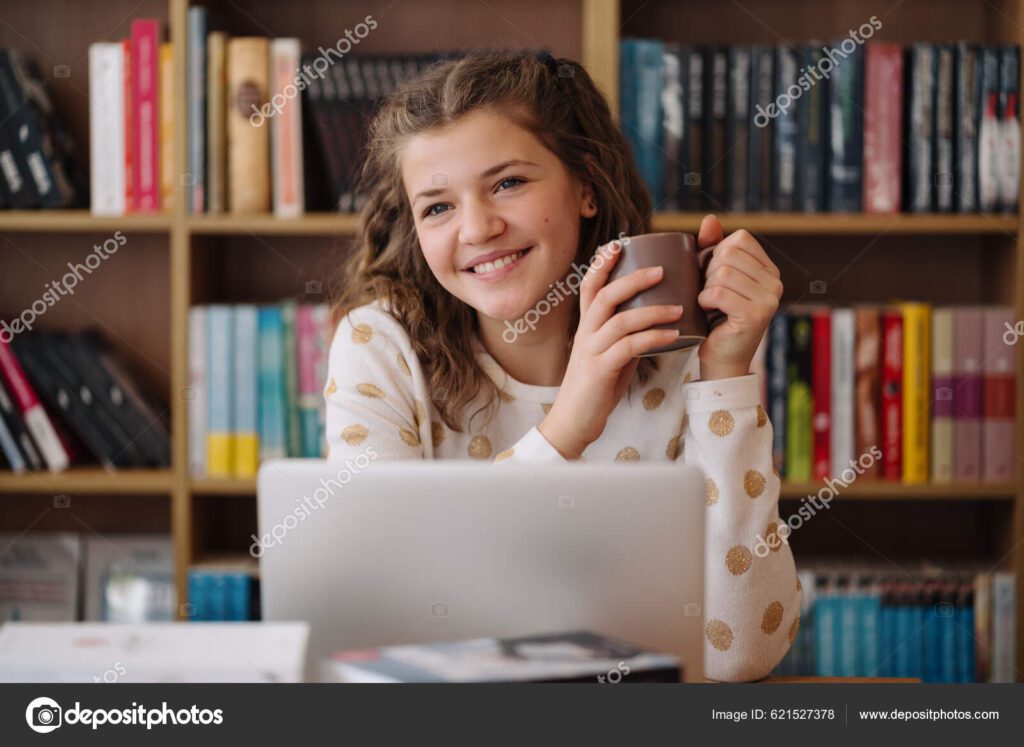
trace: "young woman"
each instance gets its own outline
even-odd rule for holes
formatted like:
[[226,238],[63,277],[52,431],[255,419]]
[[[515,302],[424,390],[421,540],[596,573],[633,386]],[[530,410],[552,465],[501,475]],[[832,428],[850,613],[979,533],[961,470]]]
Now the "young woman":
[[616,305],[660,280],[660,272],[639,271],[607,283],[618,256],[618,237],[649,233],[651,203],[602,95],[583,68],[569,61],[521,53],[479,52],[440,64],[391,95],[373,122],[363,177],[368,193],[357,247],[343,273],[325,395],[329,459],[341,461],[372,449],[382,459],[475,459],[506,463],[684,460],[701,466],[707,479],[705,673],[711,679],[739,681],[761,678],[780,661],[797,633],[801,595],[789,546],[779,540],[779,479],[772,469],[771,426],[759,402],[759,384],[749,364],[782,294],[778,270],[750,234],[741,230],[726,237],[713,215],[702,220],[698,244],[717,244],[698,303],[728,315],[696,351],[679,351],[645,359],[636,356],[670,341],[675,333],[650,328],[688,313],[679,307],[661,306],[615,313]]

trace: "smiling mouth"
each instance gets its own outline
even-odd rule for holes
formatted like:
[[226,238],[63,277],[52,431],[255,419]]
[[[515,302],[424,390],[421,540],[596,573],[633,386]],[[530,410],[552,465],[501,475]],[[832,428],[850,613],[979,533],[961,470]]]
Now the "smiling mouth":
[[531,251],[532,247],[528,247],[511,254],[507,255],[496,260],[482,263],[469,268],[463,271],[477,274],[487,274],[501,269],[518,261]]

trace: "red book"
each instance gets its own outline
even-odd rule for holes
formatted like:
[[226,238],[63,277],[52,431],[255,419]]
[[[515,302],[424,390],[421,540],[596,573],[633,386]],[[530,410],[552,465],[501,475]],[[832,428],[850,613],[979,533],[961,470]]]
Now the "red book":
[[901,153],[903,89],[903,48],[897,44],[871,42],[865,48],[864,103],[864,188],[863,199],[864,211],[870,213],[897,213],[901,208]]
[[124,61],[125,65],[124,76],[124,109],[123,113],[125,129],[124,145],[125,171],[125,212],[134,212],[137,206],[134,173],[134,152],[135,146],[134,139],[135,135],[133,93],[133,76],[132,45],[131,40],[124,40]]
[[133,176],[137,210],[145,212],[159,211],[160,205],[159,165],[158,60],[158,21],[154,19],[136,19],[131,24],[132,58],[132,82],[134,118],[134,147]]
[[53,425],[8,343],[0,340],[0,376],[11,395],[26,427],[48,467],[52,472],[58,472],[67,468],[70,462],[70,456],[58,435]]
[[[881,330],[879,309],[872,307],[857,307],[856,312],[856,331],[855,428],[855,451],[857,455],[869,454],[872,448],[881,448],[879,419],[880,409]],[[871,465],[865,469],[861,478],[878,479],[881,466],[879,461],[872,460]]]
[[884,310],[882,317],[883,341],[881,391],[881,420],[882,479],[898,481],[902,479],[902,417],[903,397],[902,390],[903,368],[903,321],[901,311],[895,307]]
[[812,359],[811,385],[812,393],[812,428],[813,434],[812,473],[815,478],[824,479],[830,475],[831,419],[831,314],[828,308],[812,310],[812,339],[811,343]]

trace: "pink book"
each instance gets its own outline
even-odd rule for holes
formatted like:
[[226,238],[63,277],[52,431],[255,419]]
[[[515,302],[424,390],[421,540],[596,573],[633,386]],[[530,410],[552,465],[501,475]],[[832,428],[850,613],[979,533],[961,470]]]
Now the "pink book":
[[296,317],[296,330],[298,361],[298,406],[302,438],[302,457],[321,457],[322,448],[320,432],[320,413],[324,385],[319,383],[319,375],[322,368],[320,360],[323,354],[321,347],[321,329],[323,325],[322,319],[314,307],[308,304],[298,306]]
[[954,313],[953,402],[954,434],[954,459],[953,472],[954,480],[976,481],[981,478],[983,404],[982,400],[983,374],[981,365],[982,355],[983,316],[981,308],[955,308]]
[[153,19],[136,19],[131,25],[132,63],[132,82],[134,125],[133,177],[137,211],[151,212],[160,210],[159,151],[158,75],[159,63],[158,53],[159,35],[158,21]]
[[1012,330],[1015,323],[1013,309],[1009,307],[985,308],[983,315],[984,332],[983,345],[984,354],[982,367],[983,385],[982,476],[985,481],[1009,481],[1013,479],[1014,467],[1015,373],[1015,348],[1004,340],[1007,330]]
[[70,462],[70,458],[53,425],[8,343],[0,340],[0,375],[11,394],[20,413],[25,426],[51,471],[58,472],[67,468]]
[[901,209],[901,185],[903,50],[899,44],[873,42],[865,47],[864,100],[864,188],[863,199],[864,211],[870,213],[895,213]]

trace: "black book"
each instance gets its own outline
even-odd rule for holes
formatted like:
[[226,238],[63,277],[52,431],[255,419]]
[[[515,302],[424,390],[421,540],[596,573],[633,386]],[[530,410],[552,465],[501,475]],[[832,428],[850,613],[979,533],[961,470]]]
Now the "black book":
[[16,444],[22,458],[25,462],[28,469],[33,470],[41,470],[44,466],[43,461],[19,414],[0,376],[0,416]]
[[954,208],[953,115],[954,89],[954,49],[952,45],[942,44],[936,46],[936,76],[933,136],[933,182],[935,193],[935,209],[939,212],[952,212]]
[[703,179],[705,143],[704,102],[704,77],[705,57],[702,49],[690,47],[683,52],[686,62],[684,100],[684,126],[685,138],[684,149],[686,170],[683,176],[684,196],[682,202],[682,210],[699,210],[705,206]]
[[906,176],[906,209],[911,212],[932,212],[935,204],[933,182],[932,150],[937,62],[935,44],[918,43],[912,46],[907,52],[906,77],[907,102],[908,110],[905,119],[907,156],[905,160]]
[[757,46],[752,49],[750,85],[751,93],[751,118],[749,127],[748,207],[750,211],[767,210],[771,208],[773,136],[775,118],[773,104],[774,78],[774,48],[766,46]]
[[984,46],[979,48],[980,81],[979,86],[978,174],[978,205],[980,210],[988,212],[996,210],[999,203],[999,187],[998,178],[1001,168],[999,161],[1002,149],[999,144],[1001,115],[999,89],[999,56],[996,47]]
[[827,83],[823,80],[819,82],[812,71],[816,71],[824,55],[820,46],[805,46],[799,50],[801,88],[806,88],[799,105],[799,142],[797,152],[797,207],[804,212],[822,212],[826,206],[825,151],[827,139]]
[[14,115],[23,104],[23,98],[16,78],[6,62],[9,51],[0,48],[0,90],[0,167],[12,207],[23,209],[35,207],[39,205],[39,196],[24,151],[18,144],[17,134],[14,128]]
[[781,102],[774,124],[773,191],[773,208],[778,211],[789,212],[797,209],[798,145],[801,101],[800,97],[792,97],[787,92],[790,87],[797,85],[799,58],[796,48],[788,45],[779,45],[776,50],[775,75],[775,89],[776,101]]
[[713,47],[705,50],[704,75],[704,100],[703,104],[704,126],[704,138],[702,182],[705,207],[714,210],[726,209],[726,121],[727,99],[728,56],[725,48]]
[[1019,106],[1019,49],[1016,45],[1004,46],[1000,51],[1000,80],[999,84],[1000,110],[1000,136],[999,140],[1002,150],[999,161],[1001,167],[999,182],[999,205],[1004,212],[1016,212],[1018,207],[1021,150]]
[[955,65],[956,93],[954,108],[954,181],[955,207],[960,212],[974,212],[977,208],[977,167],[979,67],[976,46],[961,41],[956,47]]
[[[854,49],[836,64],[829,80],[828,102],[830,115],[829,120],[828,183],[827,200],[830,211],[860,212],[862,208],[863,186],[863,113],[864,109],[863,62],[863,45],[854,45]],[[842,50],[842,42],[838,41],[833,44],[833,49]]]
[[730,211],[743,212],[748,211],[748,179],[750,136],[749,128],[750,116],[751,48],[744,46],[734,46],[729,48],[727,99],[726,172],[727,170],[726,188],[727,204]]
[[675,44],[665,44],[663,50],[663,87],[661,95],[662,105],[662,154],[663,160],[661,194],[661,201],[657,209],[663,211],[676,211],[682,208],[683,187],[684,137],[684,73],[683,52],[680,46]]

